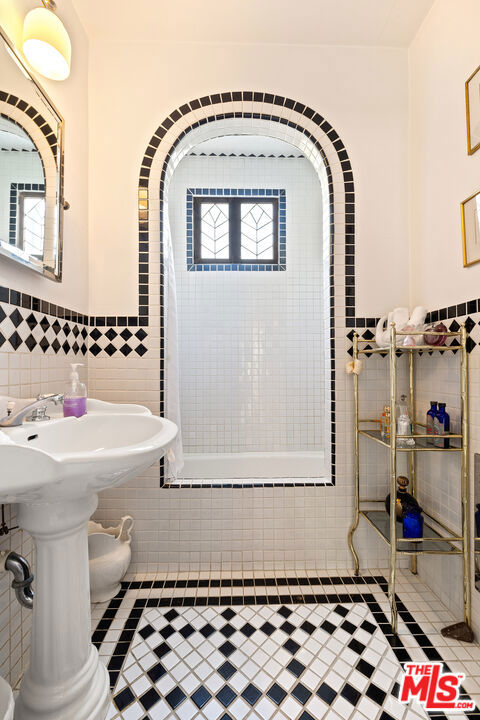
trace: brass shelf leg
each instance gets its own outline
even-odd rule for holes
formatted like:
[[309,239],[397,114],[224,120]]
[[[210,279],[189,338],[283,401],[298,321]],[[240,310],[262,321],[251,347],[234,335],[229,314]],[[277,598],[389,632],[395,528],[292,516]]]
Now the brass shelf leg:
[[[412,423],[415,423],[416,417],[415,392],[414,356],[413,352],[408,354],[409,372],[409,402],[411,414],[411,419]],[[409,454],[410,476],[410,487],[412,496],[416,498],[416,477],[415,479],[416,464],[415,451],[412,450]],[[412,574],[418,574],[417,563],[417,554],[411,556],[411,567],[410,567]]]
[[462,532],[463,538],[462,547],[464,620],[441,629],[442,636],[471,643],[475,640],[471,625],[471,567],[470,558],[471,532],[469,490],[469,471],[468,412],[468,398],[467,394],[468,380],[468,357],[466,348],[467,332],[463,322],[461,328],[461,343],[462,347],[461,358],[461,409],[462,431],[461,481],[462,503]]
[[396,406],[396,335],[395,323],[392,323],[390,329],[390,446],[390,555],[388,592],[388,596],[391,612],[391,625],[393,633],[397,634],[397,609],[395,597],[396,569],[397,536],[396,519],[396,420],[395,416]]
[[[354,391],[354,514],[353,521],[348,533],[348,544],[354,560],[354,572],[355,576],[359,576],[359,558],[354,546],[353,540],[353,536],[359,524],[359,452],[358,393],[358,375],[354,373],[353,377]],[[353,339],[353,359],[355,362],[358,358],[358,336],[355,331]]]

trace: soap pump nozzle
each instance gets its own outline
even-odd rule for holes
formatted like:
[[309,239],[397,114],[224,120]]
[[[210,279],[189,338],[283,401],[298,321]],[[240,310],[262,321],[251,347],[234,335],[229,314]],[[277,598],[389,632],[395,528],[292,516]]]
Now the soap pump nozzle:
[[79,374],[77,370],[77,368],[81,366],[83,367],[85,365],[82,363],[70,363],[71,367],[70,380],[71,380],[73,384],[74,382],[79,383],[80,381]]

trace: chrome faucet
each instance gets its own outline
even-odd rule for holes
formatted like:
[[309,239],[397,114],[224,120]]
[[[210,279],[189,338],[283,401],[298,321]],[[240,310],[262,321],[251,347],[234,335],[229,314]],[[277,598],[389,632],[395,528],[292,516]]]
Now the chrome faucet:
[[15,414],[13,412],[0,420],[0,427],[14,427],[21,426],[25,418],[32,421],[37,421],[48,420],[49,418],[46,414],[46,405],[51,402],[57,405],[63,402],[64,398],[64,394],[51,394],[49,395],[42,395],[38,396],[37,400],[25,406]]

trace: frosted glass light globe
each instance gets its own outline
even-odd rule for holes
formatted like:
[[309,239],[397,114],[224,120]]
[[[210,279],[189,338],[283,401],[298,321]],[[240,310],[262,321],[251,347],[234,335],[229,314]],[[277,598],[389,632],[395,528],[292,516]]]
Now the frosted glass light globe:
[[38,72],[49,79],[58,80],[65,80],[70,75],[71,55],[71,44],[69,36],[62,22],[52,11],[45,8],[37,8],[30,11],[25,18],[23,32],[23,52],[31,66]]

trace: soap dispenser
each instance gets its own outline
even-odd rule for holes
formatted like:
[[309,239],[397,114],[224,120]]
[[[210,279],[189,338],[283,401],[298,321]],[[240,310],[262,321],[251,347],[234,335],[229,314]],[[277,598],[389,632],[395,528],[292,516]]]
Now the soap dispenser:
[[63,411],[64,417],[80,417],[86,414],[87,410],[86,406],[87,396],[87,390],[85,384],[81,383],[77,369],[79,366],[83,366],[83,363],[71,363],[72,370],[70,374],[70,380],[65,389]]

